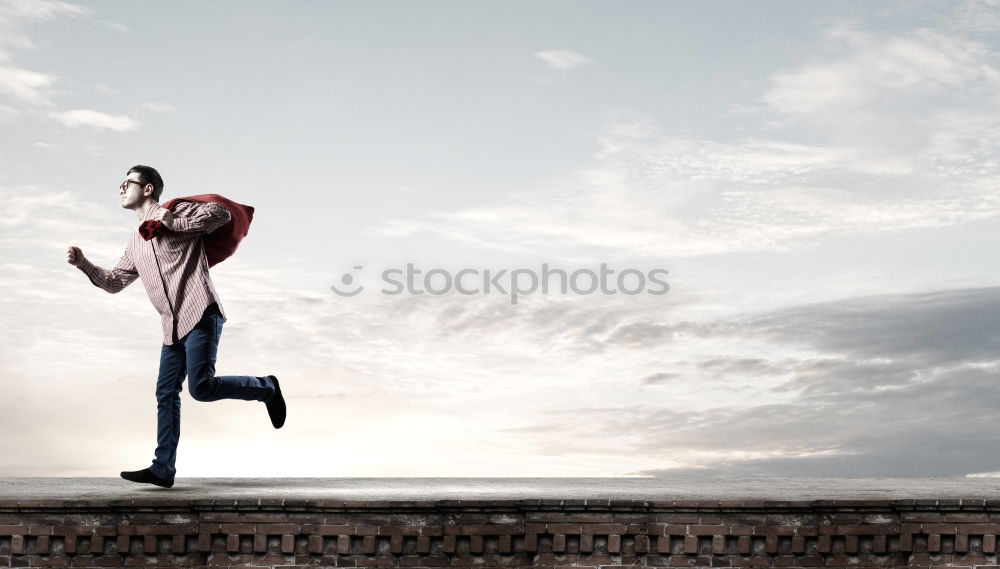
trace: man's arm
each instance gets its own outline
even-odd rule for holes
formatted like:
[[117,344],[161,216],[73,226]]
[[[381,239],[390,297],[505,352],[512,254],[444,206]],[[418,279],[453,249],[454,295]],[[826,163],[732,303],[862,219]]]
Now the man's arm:
[[175,232],[199,232],[210,233],[229,222],[231,218],[230,212],[220,205],[213,203],[180,202],[174,207],[172,225],[167,226]]
[[83,256],[82,251],[77,247],[71,246],[67,254],[67,261],[81,270],[90,280],[93,284],[109,293],[115,293],[119,292],[137,279],[139,275],[126,250],[122,257],[111,271],[96,266]]

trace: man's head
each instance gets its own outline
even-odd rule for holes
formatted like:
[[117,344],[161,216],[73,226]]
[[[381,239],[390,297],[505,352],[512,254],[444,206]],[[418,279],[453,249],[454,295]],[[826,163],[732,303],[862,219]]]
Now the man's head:
[[148,200],[157,201],[162,193],[164,184],[161,176],[154,168],[142,165],[136,165],[127,172],[127,176],[120,188],[120,195],[122,199],[122,207],[128,209],[134,209],[142,205]]

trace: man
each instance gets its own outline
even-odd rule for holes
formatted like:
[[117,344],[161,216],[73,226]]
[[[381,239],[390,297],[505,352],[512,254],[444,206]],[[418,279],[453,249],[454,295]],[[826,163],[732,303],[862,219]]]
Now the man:
[[157,406],[157,445],[152,466],[142,470],[121,472],[121,477],[127,480],[170,488],[174,484],[176,452],[180,431],[180,394],[185,376],[189,378],[189,393],[197,401],[232,399],[265,402],[272,425],[279,429],[285,421],[286,407],[276,376],[215,376],[215,363],[222,326],[226,318],[210,276],[202,237],[228,223],[232,214],[217,203],[178,202],[170,211],[157,203],[164,186],[160,175],[153,167],[138,165],[129,170],[119,189],[122,207],[136,212],[140,221],[157,220],[170,230],[147,241],[137,230],[132,233],[120,260],[110,271],[91,264],[77,246],[69,246],[67,261],[78,268],[98,287],[110,293],[117,293],[140,277],[152,303],[161,316],[163,339],[156,390]]

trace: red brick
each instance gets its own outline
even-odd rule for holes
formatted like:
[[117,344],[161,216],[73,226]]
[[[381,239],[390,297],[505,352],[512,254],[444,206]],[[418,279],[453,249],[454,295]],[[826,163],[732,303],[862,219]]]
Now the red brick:
[[155,554],[157,551],[157,539],[155,535],[147,535],[143,537],[143,552]]
[[294,552],[295,543],[293,535],[284,534],[281,538],[281,553],[290,553]]
[[927,539],[927,550],[930,552],[937,552],[941,550],[941,536],[937,534],[930,534]]
[[[281,524],[273,523],[271,524],[260,524],[256,526],[255,534],[266,535],[277,535],[290,534],[295,535],[301,533],[317,533],[319,532],[303,531],[301,526],[297,524]],[[327,527],[337,527],[335,526],[324,526]],[[328,534],[320,534],[323,535],[330,535]]]
[[950,512],[945,514],[942,521],[946,522],[967,523],[988,523],[988,515],[984,513],[952,513]]
[[258,553],[262,553],[267,551],[267,535],[265,534],[259,533],[253,537],[253,550]]
[[967,535],[956,535],[954,543],[954,548],[956,552],[964,553],[969,551],[969,539]]
[[834,534],[847,536],[870,535],[874,535],[879,532],[879,529],[883,526],[877,525],[843,525],[839,526],[835,526]]
[[742,525],[739,524],[735,525],[728,526],[729,530],[727,534],[736,536],[739,535],[754,535],[754,526],[748,525]]
[[470,538],[470,551],[473,553],[481,553],[483,550],[483,543],[484,539],[482,535],[471,535]]
[[246,523],[256,523],[279,524],[286,523],[288,519],[288,514],[280,512],[251,512],[243,514],[242,521]]
[[775,534],[765,535],[765,551],[770,554],[777,553],[778,547],[778,536]]
[[624,534],[627,528],[625,524],[591,524],[581,526],[581,532],[593,535],[619,535]]
[[986,534],[996,535],[1000,530],[1000,525],[994,524],[961,524],[956,526],[956,530],[958,534],[971,535],[988,535]]
[[220,525],[220,532],[228,534],[252,534],[256,533],[256,526],[252,524],[235,524],[225,523]]
[[692,525],[688,527],[688,535],[702,536],[717,535],[728,535],[730,531],[729,526],[723,525]]
[[712,538],[712,553],[716,555],[720,555],[725,553],[725,544],[726,540],[725,536],[721,535],[714,535]]
[[527,552],[534,552],[538,550],[537,541],[537,534],[526,534],[524,537],[524,550]]
[[650,538],[646,535],[641,534],[635,535],[634,542],[634,546],[636,554],[643,554],[649,552],[650,548]]
[[[400,526],[395,525],[391,526],[379,526],[379,535],[384,535],[413,536],[420,535],[422,529],[418,526]],[[496,525],[491,527],[497,527]]]
[[28,531],[28,527],[21,525],[0,525],[0,535],[27,535]]
[[996,549],[996,535],[984,535],[982,544],[983,552],[986,553],[994,553]]
[[609,535],[607,540],[608,548],[608,553],[619,553],[621,550],[621,535]]
[[683,550],[685,554],[694,554],[698,553],[698,537],[689,535],[684,538],[683,546]]
[[946,535],[955,534],[957,530],[956,524],[923,524],[923,533],[932,534],[944,534]]
[[375,535],[365,535],[362,539],[362,552],[368,554],[374,553],[376,540]]
[[660,553],[669,554],[670,552],[670,536],[666,535],[658,535],[656,541],[656,551]]
[[568,519],[569,522],[574,523],[611,523],[614,519],[612,514],[600,513],[579,513],[577,514],[571,514]]
[[70,554],[75,554],[77,551],[77,547],[78,543],[76,535],[71,534],[65,536],[64,541],[64,549],[65,553]]
[[903,552],[910,552],[913,550],[912,539],[912,534],[906,533],[899,536],[899,550]]
[[185,553],[186,545],[186,536],[182,535],[176,535],[172,537],[172,552],[176,554],[180,554]]
[[239,534],[232,533],[227,535],[226,546],[226,551],[230,553],[235,553],[239,551],[240,538]]

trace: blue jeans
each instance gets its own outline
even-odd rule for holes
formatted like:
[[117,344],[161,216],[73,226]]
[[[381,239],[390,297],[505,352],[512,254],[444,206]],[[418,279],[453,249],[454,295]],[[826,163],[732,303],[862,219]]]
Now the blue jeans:
[[176,450],[180,433],[180,394],[185,376],[189,378],[189,391],[194,400],[207,402],[223,399],[236,399],[252,401],[269,401],[275,392],[273,381],[267,377],[241,376],[215,376],[215,361],[224,318],[214,303],[206,309],[202,318],[192,331],[171,345],[162,345],[159,372],[156,389],[157,409],[157,446],[151,470],[159,478],[173,479],[175,475]]

